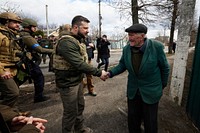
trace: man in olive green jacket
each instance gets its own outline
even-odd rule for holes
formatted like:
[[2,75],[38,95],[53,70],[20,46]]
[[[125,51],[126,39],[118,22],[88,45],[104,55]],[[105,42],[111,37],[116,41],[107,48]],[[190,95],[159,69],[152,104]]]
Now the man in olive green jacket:
[[167,84],[169,73],[170,68],[163,49],[163,44],[154,40],[148,39],[146,38],[147,28],[144,24],[135,24],[126,29],[128,33],[129,40],[128,44],[123,49],[123,53],[118,65],[110,70],[108,73],[108,76],[111,77],[115,76],[127,70],[128,72],[127,96],[128,100],[128,125],[130,133],[140,133],[141,131],[140,127],[143,119],[144,123],[145,132],[152,133],[157,133],[157,116],[158,104],[160,99],[162,95],[162,91]]
[[84,73],[89,74],[100,77],[101,75],[105,75],[107,73],[104,71],[102,71],[88,64],[87,63],[87,55],[85,46],[82,42],[87,35],[89,31],[89,23],[90,21],[86,18],[82,16],[75,16],[72,21],[71,32],[62,32],[63,34],[58,36],[61,37],[57,44],[56,51],[56,55],[59,56],[55,62],[58,64],[54,64],[55,66],[56,86],[58,87],[63,104],[64,111],[62,121],[62,133],[92,133],[92,130],[89,128],[84,126],[84,120],[83,116],[84,106],[83,85],[81,84],[84,76]]

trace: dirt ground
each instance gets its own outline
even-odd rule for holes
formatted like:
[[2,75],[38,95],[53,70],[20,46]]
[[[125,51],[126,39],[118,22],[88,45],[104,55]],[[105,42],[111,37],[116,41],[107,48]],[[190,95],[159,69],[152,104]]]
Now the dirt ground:
[[[85,124],[93,129],[95,133],[128,133],[127,120],[127,113],[126,92],[127,72],[108,80],[104,82],[98,78],[94,77],[94,81],[95,89],[97,93],[97,97],[85,96],[85,102],[86,104],[84,113],[85,119]],[[45,94],[51,97],[51,99],[47,101],[40,103],[33,104],[33,87],[28,87],[24,89],[21,89],[21,93],[20,97],[19,108],[23,111],[27,110],[31,110],[33,116],[41,117],[46,119],[49,121],[46,125],[46,133],[61,133],[62,109],[62,104],[58,93],[56,93],[56,89],[55,84],[49,84],[45,86]],[[187,116],[185,109],[186,102],[189,83],[187,81],[185,84],[185,88],[183,101],[183,105],[179,106],[172,102],[169,98],[169,82],[168,86],[165,90],[162,98],[159,104],[159,108],[158,121],[159,125],[158,133],[200,133],[193,125],[191,121]],[[189,54],[189,59],[186,76],[186,82],[190,77],[193,54]],[[172,68],[173,64],[173,58],[168,58]]]

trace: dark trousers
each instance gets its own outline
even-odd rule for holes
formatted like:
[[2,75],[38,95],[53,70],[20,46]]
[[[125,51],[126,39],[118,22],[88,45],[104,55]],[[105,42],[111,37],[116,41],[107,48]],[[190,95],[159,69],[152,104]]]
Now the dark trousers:
[[34,83],[35,92],[34,99],[41,98],[43,97],[44,83],[44,76],[39,66],[38,65],[33,63],[31,67],[32,67],[31,70],[31,79],[33,79]]
[[105,64],[105,69],[103,70],[107,71],[109,63],[109,58],[99,58],[101,59],[101,63],[99,63],[97,68],[99,69],[101,66]]
[[18,101],[19,95],[19,88],[16,83],[13,79],[14,78],[9,78],[11,79],[0,79],[0,90],[1,94],[0,98],[1,96],[0,104],[6,105],[11,107],[14,108],[16,107]]
[[73,130],[78,130],[82,129],[84,125],[83,124],[84,120],[83,116],[84,106],[85,108],[85,103],[83,93],[83,87],[81,83],[75,86],[63,88],[59,88],[61,98],[63,105],[64,111],[63,109],[62,126],[62,133],[72,133],[75,131]]
[[128,99],[128,123],[129,133],[141,133],[141,126],[142,120],[144,123],[144,127],[145,133],[157,133],[157,117],[158,107],[158,103],[152,104],[148,104],[144,103],[140,95],[138,94],[137,93],[134,99]]

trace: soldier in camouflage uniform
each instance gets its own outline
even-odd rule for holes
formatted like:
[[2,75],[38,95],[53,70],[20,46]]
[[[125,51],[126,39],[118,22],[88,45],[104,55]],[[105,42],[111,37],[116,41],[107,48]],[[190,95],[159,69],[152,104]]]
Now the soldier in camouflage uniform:
[[32,57],[32,62],[30,62],[31,69],[30,73],[32,80],[33,78],[35,91],[34,99],[34,103],[41,102],[45,101],[49,99],[50,98],[43,95],[44,85],[44,76],[39,66],[38,60],[42,59],[41,58],[39,54],[51,54],[53,53],[53,49],[46,49],[41,47],[36,40],[32,35],[37,29],[37,25],[36,21],[33,20],[28,18],[24,18],[21,24],[23,28],[23,29],[20,33],[20,34],[22,37],[23,42],[27,51],[31,53]]
[[9,12],[5,12],[0,14],[0,24],[1,22],[0,31],[0,84],[1,100],[1,104],[7,105],[14,108],[16,105],[18,100],[19,94],[19,88],[13,78],[17,74],[17,70],[16,63],[20,61],[20,58],[16,56],[16,53],[21,53],[22,51],[20,50],[22,50],[19,44],[19,36],[17,31],[19,31],[20,27],[21,20],[20,17],[13,13]]
[[56,56],[60,56],[54,62],[55,73],[56,79],[56,85],[59,89],[60,94],[63,104],[64,111],[62,121],[62,133],[92,133],[92,130],[89,128],[84,126],[84,122],[83,113],[85,104],[84,101],[82,80],[83,80],[84,73],[89,74],[96,76],[102,77],[106,72],[104,70],[102,71],[86,63],[87,59],[86,47],[82,42],[87,35],[88,34],[89,24],[90,21],[86,18],[82,16],[77,16],[73,18],[71,32],[67,31],[65,32],[61,32],[60,38],[56,48]]

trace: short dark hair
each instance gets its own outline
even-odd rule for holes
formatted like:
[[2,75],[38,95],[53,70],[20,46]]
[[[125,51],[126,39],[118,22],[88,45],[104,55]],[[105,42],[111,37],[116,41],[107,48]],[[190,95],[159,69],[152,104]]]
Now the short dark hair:
[[81,22],[85,22],[90,23],[90,22],[87,18],[80,15],[75,16],[72,20],[72,24],[71,22],[72,28],[75,24],[76,25],[80,26],[81,24]]
[[101,36],[107,38],[107,35],[106,35]]

